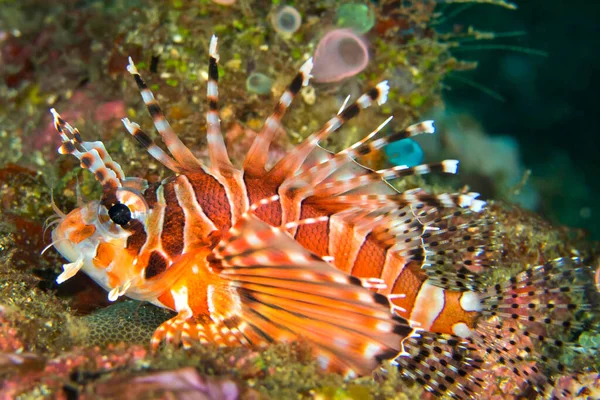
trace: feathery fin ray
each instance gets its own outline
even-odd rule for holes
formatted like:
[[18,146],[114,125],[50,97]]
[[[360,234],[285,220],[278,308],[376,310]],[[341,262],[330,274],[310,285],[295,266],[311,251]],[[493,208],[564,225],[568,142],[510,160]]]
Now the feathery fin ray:
[[[234,291],[238,299],[233,306],[236,310],[235,319],[228,315],[228,306],[212,314],[213,320],[180,321],[170,322],[153,342],[157,345],[162,337],[190,344],[190,340],[209,341],[224,345],[247,344],[258,347],[274,342],[288,342],[302,338],[318,348],[316,355],[322,367],[337,372],[366,374],[375,369],[381,360],[392,358],[401,351],[401,341],[413,331],[402,319],[392,316],[390,303],[385,297],[362,286],[361,280],[341,272],[301,246],[282,228],[274,228],[249,213],[243,215],[217,245],[209,257],[212,268],[218,270],[223,283],[214,290],[224,293]],[[306,223],[320,223],[316,220]]]

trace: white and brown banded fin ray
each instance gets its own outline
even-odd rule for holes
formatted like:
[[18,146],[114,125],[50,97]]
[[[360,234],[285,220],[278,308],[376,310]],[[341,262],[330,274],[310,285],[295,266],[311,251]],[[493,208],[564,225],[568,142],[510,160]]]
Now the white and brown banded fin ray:
[[[303,175],[312,181],[316,184],[318,182],[344,180],[372,173],[371,169],[363,165],[356,159],[354,159],[342,153],[335,154],[319,147],[314,149],[302,165],[300,175],[319,164],[322,164],[320,168],[311,170],[314,172],[320,172],[321,177],[314,176],[310,173]],[[369,192],[372,194],[391,194],[397,192],[387,182],[383,181],[369,185]],[[349,147],[355,148],[369,141],[383,129],[394,118],[390,116],[374,130],[362,139]],[[326,162],[332,158],[337,158],[330,164]],[[322,161],[314,162],[319,159]]]
[[352,206],[371,209],[375,209],[392,204],[394,204],[398,207],[412,206],[418,210],[427,206],[439,208],[468,208],[474,211],[478,212],[485,206],[485,202],[477,199],[478,193],[456,194],[445,194],[437,195],[421,192],[420,189],[417,189],[389,195],[351,194],[341,194],[333,198],[311,197],[305,200],[306,204],[314,204],[332,212]]
[[[359,164],[357,160],[360,156],[376,152],[391,142],[423,133],[433,133],[434,129],[432,121],[425,121],[411,126],[401,131],[372,142],[367,142],[389,122],[391,118],[383,123],[366,137],[348,148],[334,155],[320,148],[315,148],[311,154],[319,155],[320,162],[310,161],[309,165],[303,165],[300,173],[286,180],[279,189],[281,194],[293,194],[295,201],[319,202],[319,198],[328,199],[328,207],[332,209],[339,198],[338,208],[343,209],[351,206],[350,202],[355,202],[356,206],[376,208],[395,203],[401,206],[412,204],[419,205],[423,203],[443,207],[468,207],[478,211],[485,203],[475,199],[476,193],[453,195],[429,195],[422,193],[415,195],[417,191],[400,193],[391,186],[388,181],[408,176],[435,172],[456,174],[458,162],[454,160],[447,160],[437,163],[425,164],[410,168],[399,166],[378,171],[374,171]],[[345,200],[339,199],[345,196]]]
[[53,114],[55,128],[63,140],[62,144],[58,150],[59,154],[71,154],[80,160],[81,167],[88,170],[93,173],[95,178],[99,181],[105,190],[113,190],[122,186],[123,172],[119,164],[112,160],[112,159],[101,142],[83,142],[77,129],[73,127],[61,118],[54,108],[49,111]]
[[[562,364],[560,356],[564,351],[582,351],[581,345],[574,341],[586,328],[582,321],[581,314],[593,309],[591,294],[594,293],[590,269],[577,258],[557,258],[544,264],[529,268],[504,282],[488,287],[480,294],[481,312],[485,319],[477,323],[472,340],[485,350],[486,358],[496,363],[505,364],[513,368],[512,372],[518,377],[530,379],[530,384],[536,388],[540,387],[538,380],[545,379],[537,368],[523,365],[524,360],[537,360],[547,370],[562,374],[569,370],[568,366]],[[528,340],[531,344],[522,344]]]
[[[351,148],[355,148],[369,141],[390,123],[393,118],[391,115],[375,129],[362,139],[349,147],[338,153],[334,153],[319,146],[318,146],[311,152],[302,165],[297,175],[298,179],[314,182],[321,182],[327,177],[338,172],[346,166],[350,167],[355,174],[350,174],[350,176],[356,176],[359,172],[363,172],[366,168],[358,163],[355,159],[349,159],[344,152]],[[348,176],[346,173],[344,177]]]
[[[301,167],[299,173],[293,177],[288,179],[280,186],[279,191],[283,198],[287,209],[289,210],[288,204],[292,206],[303,201],[306,193],[306,188],[315,185],[324,179],[313,176],[309,177],[315,181],[308,181],[301,178],[304,171],[320,164],[324,165],[336,155],[317,145],[309,155]],[[325,172],[325,175],[329,174],[326,181],[332,181],[345,180],[374,173],[373,171],[353,160],[349,162],[343,163],[336,167],[331,168],[332,172]],[[399,193],[389,183],[382,180],[378,182],[368,185],[368,190],[370,194],[387,195],[391,195]],[[286,218],[294,218],[294,215],[290,214]],[[343,209],[348,208],[348,206],[344,206]],[[304,175],[305,179],[308,176]]]
[[282,95],[271,116],[268,117],[263,127],[254,140],[244,162],[243,171],[249,176],[262,176],[265,172],[265,166],[267,161],[269,148],[275,134],[281,127],[281,121],[295,98],[302,88],[309,84],[310,74],[313,66],[312,57],[304,63],[295,77]]
[[154,125],[161,136],[167,148],[180,165],[184,166],[189,170],[198,170],[202,168],[202,164],[198,160],[179,138],[170,125],[165,116],[158,102],[139,73],[131,57],[129,57],[129,63],[126,70],[132,75],[137,85],[145,105],[153,120]]
[[313,133],[297,146],[273,167],[268,173],[266,178],[279,184],[296,174],[311,152],[317,147],[319,142],[338,129],[346,122],[355,117],[364,109],[369,107],[375,103],[380,105],[386,103],[389,90],[388,81],[383,81],[359,97],[356,101],[325,123],[321,129]]
[[129,118],[123,118],[122,122],[128,131],[148,152],[151,155],[159,162],[172,171],[178,173],[183,172],[186,168],[182,168],[180,164],[172,158],[165,152],[143,131],[137,123],[129,121]]
[[292,341],[302,337],[316,347],[319,363],[324,368],[343,372],[350,371],[360,374],[370,373],[382,360],[392,358],[400,352],[401,342],[411,331],[406,322],[392,315],[390,302],[383,296],[372,292],[363,286],[360,280],[338,270],[305,249],[281,228],[274,228],[250,214],[246,214],[235,224],[214,249],[214,261],[223,265],[219,275],[229,284],[219,290],[234,290],[239,297],[239,324],[237,328],[252,345],[255,340],[270,342]]
[[455,174],[457,170],[458,161],[454,160],[446,160],[439,163],[424,164],[410,168],[403,166],[399,166],[366,174],[345,180],[328,181],[308,186],[298,190],[298,194],[302,197],[306,198],[311,196],[324,197],[331,197],[380,182],[384,180],[388,181],[408,176],[428,174],[433,172],[442,173]]
[[[391,116],[364,138],[351,146],[335,154],[324,151],[317,152],[320,162],[305,162],[301,167],[302,172],[283,184],[291,188],[303,183],[309,185],[315,185],[324,181],[329,181],[344,180],[370,172],[372,171],[360,165],[357,160],[362,157],[378,152],[388,144],[407,138],[421,134],[434,133],[433,121],[424,121],[410,126],[401,131],[393,133],[385,137],[370,142],[369,140],[386,126],[392,120]],[[347,167],[356,167],[350,169]]]
[[485,382],[474,374],[481,368],[484,361],[479,357],[477,349],[472,346],[470,342],[454,336],[437,334],[430,332],[420,331],[415,335],[404,340],[404,348],[407,354],[396,358],[393,362],[398,368],[401,374],[420,384],[428,391],[438,397],[457,399],[472,399],[480,397],[485,388]]
[[52,116],[53,114],[55,128],[60,134],[64,144],[65,141],[69,141],[83,152],[88,152],[95,149],[105,166],[113,171],[119,180],[123,180],[125,176],[123,171],[120,165],[112,159],[104,145],[101,141],[87,142],[89,141],[83,141],[80,133],[78,129],[72,126],[66,121],[62,119],[55,109],[50,109]]
[[213,34],[209,46],[209,58],[208,73],[207,92],[208,110],[206,115],[207,123],[207,133],[208,151],[211,169],[221,172],[225,170],[229,171],[233,169],[224,141],[221,130],[218,106],[219,97],[218,88],[218,81],[219,77],[218,70],[218,66],[219,56],[217,47],[218,43],[218,38]]

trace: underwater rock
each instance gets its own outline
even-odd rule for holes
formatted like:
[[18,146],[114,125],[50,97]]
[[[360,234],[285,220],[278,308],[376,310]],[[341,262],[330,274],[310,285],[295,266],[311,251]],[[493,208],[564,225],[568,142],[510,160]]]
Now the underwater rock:
[[102,349],[98,347],[88,348],[75,348],[48,360],[43,364],[39,362],[26,369],[14,369],[3,375],[0,381],[0,394],[7,399],[25,395],[31,398],[62,398],[83,393],[89,390],[90,394],[94,392],[93,388],[95,381],[101,377],[119,374],[118,370],[134,369],[149,353],[141,347],[120,345],[115,347]]
[[556,388],[553,394],[560,394],[560,390],[567,390],[573,395],[575,399],[600,399],[600,375],[594,371],[589,373],[584,373],[564,376],[558,379],[557,390]]
[[[0,351],[4,354],[11,354],[17,351],[21,351],[24,349],[24,345],[23,341],[20,337],[18,330],[15,326],[5,315],[6,312],[5,307],[0,307]],[[10,361],[10,358],[5,358],[5,361]]]
[[236,0],[212,0],[214,3],[226,6],[230,6],[236,3]]
[[187,367],[177,370],[156,372],[138,376],[120,376],[97,385],[96,390],[99,395],[108,397],[133,398],[139,396],[147,396],[149,392],[159,395],[171,394],[183,399],[206,400],[234,400],[239,398],[240,390],[237,383],[230,379],[205,376],[201,376],[195,368]]
[[24,372],[29,371],[38,371],[43,370],[46,361],[44,357],[29,353],[16,353],[0,352],[0,375],[3,374],[16,371]]

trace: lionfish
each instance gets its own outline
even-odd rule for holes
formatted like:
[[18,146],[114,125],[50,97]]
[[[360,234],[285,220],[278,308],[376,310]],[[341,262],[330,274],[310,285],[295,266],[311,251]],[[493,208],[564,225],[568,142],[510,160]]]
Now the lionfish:
[[366,92],[293,149],[271,168],[266,169],[269,146],[296,94],[309,83],[312,60],[304,62],[249,149],[241,170],[231,164],[221,132],[218,111],[218,67],[217,38],[213,35],[209,48],[207,132],[209,166],[202,164],[176,135],[130,57],[127,70],[134,78],[146,107],[170,155],[128,118],[122,120],[126,129],[150,154],[175,174],[157,183],[126,176],[100,141],[88,142],[52,108],[55,126],[63,141],[58,153],[74,155],[103,187],[102,199],[82,204],[66,215],[54,208],[61,218],[52,233],[52,244],[68,261],[56,281],[61,284],[81,270],[108,291],[111,302],[124,295],[176,311],[177,315],[156,328],[150,343],[155,350],[163,341],[189,347],[195,342],[260,348],[271,343],[304,340],[311,344],[319,367],[351,376],[394,367],[435,394],[459,398],[474,398],[487,384],[476,373],[490,363],[507,364],[517,376],[540,388],[545,381],[537,367],[524,363],[529,358],[549,360],[530,347],[521,347],[515,336],[528,337],[532,342],[563,348],[567,343],[545,335],[548,325],[569,332],[579,327],[574,312],[588,307],[583,301],[575,302],[565,295],[584,289],[573,280],[581,269],[577,260],[559,259],[526,270],[502,283],[487,288],[470,269],[490,267],[489,253],[495,230],[494,220],[481,216],[485,204],[475,192],[434,195],[418,190],[399,192],[388,181],[416,174],[456,173],[458,161],[451,160],[409,168],[401,166],[375,171],[360,164],[361,159],[400,139],[435,132],[431,120],[373,139],[391,119],[385,121],[362,140],[334,154],[318,144],[367,107],[385,102],[389,88],[385,80]]

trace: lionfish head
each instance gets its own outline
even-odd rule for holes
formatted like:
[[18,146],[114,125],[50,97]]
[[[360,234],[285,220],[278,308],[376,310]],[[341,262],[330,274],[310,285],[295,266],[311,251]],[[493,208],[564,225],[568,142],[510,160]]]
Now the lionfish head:
[[143,271],[136,264],[136,252],[128,250],[133,241],[144,235],[148,206],[141,193],[147,188],[146,181],[134,178],[125,178],[121,167],[113,161],[101,142],[82,142],[79,132],[60,117],[56,111],[52,110],[56,129],[64,141],[58,151],[62,154],[72,154],[80,160],[82,168],[90,170],[102,185],[104,194],[101,199],[84,203],[79,199],[77,208],[65,215],[55,207],[58,217],[57,225],[52,232],[52,244],[60,254],[71,262],[63,265],[64,270],[57,278],[57,283],[62,283],[82,270],[109,292],[109,300],[115,300],[127,291],[128,296],[143,298],[143,296],[135,296],[135,284],[143,280]]

